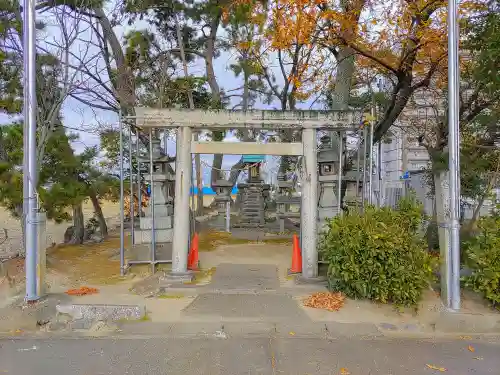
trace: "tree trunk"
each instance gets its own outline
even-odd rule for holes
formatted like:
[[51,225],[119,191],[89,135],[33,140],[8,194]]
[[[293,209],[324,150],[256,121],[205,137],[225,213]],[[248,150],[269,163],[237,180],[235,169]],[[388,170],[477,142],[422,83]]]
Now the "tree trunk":
[[492,190],[496,185],[499,173],[500,173],[500,158],[497,163],[497,167],[489,181],[484,193],[480,199],[473,212],[473,214],[468,226],[470,230],[475,229],[475,227],[479,218],[479,214],[482,207],[487,197],[491,194]]
[[[336,57],[338,64],[334,91],[332,95],[332,110],[344,110],[348,109],[349,99],[351,91],[353,77],[355,69],[355,57],[354,52],[351,48],[345,47],[340,47]],[[344,201],[347,190],[347,182],[342,179],[341,188],[341,194],[339,202],[343,210],[345,206]],[[347,172],[353,165],[347,166],[347,158],[343,157],[343,167],[341,172],[344,177]],[[333,133],[330,134],[333,140]]]
[[[200,154],[195,154],[195,160],[196,182],[197,187],[196,202],[196,208],[194,207],[191,209],[195,210],[195,216],[199,216],[203,215],[203,189],[201,163]],[[177,17],[175,16],[176,27],[177,41],[180,52],[183,68],[184,76],[187,80],[189,76],[188,68],[180,26]],[[188,96],[189,108],[194,111],[195,107],[193,94],[191,89],[188,85],[188,90],[187,94]],[[194,141],[199,141],[199,133],[195,131],[194,137]]]
[[[200,154],[196,154],[195,157],[196,182],[197,189],[196,204],[195,216],[203,216],[204,204],[203,191],[202,170],[202,166],[200,156]],[[198,141],[199,137],[198,133],[195,133],[194,138],[195,141]]]
[[[248,110],[250,96],[249,87],[249,75],[245,67],[244,72],[244,83],[243,88],[242,105],[242,109],[245,114]],[[245,57],[245,61],[246,63],[246,59]]]
[[108,229],[106,221],[104,217],[100,203],[95,192],[91,189],[90,193],[89,195],[93,205],[94,211],[94,212],[99,223],[100,233],[102,237],[102,238],[106,238],[108,235]]
[[338,52],[338,56],[336,58],[338,63],[334,90],[332,96],[332,110],[345,110],[348,106],[352,83],[353,76],[355,68],[355,53],[351,48],[345,47],[341,47]]
[[84,240],[85,231],[85,227],[84,218],[82,207],[82,203],[73,205],[73,230],[71,238],[69,242],[71,244],[82,244]]
[[[214,69],[215,41],[222,14],[222,10],[218,10],[216,14],[214,14],[210,24],[210,34],[207,38],[206,43],[206,47],[204,53],[205,66],[207,81],[211,90],[212,100],[213,104],[217,109],[221,109],[221,100],[220,87],[217,81]],[[219,154],[215,154],[213,161],[211,175],[211,182],[212,186],[216,180],[220,178],[220,170],[222,167],[223,155]],[[212,132],[213,141],[222,141],[224,137],[224,132],[216,131]]]

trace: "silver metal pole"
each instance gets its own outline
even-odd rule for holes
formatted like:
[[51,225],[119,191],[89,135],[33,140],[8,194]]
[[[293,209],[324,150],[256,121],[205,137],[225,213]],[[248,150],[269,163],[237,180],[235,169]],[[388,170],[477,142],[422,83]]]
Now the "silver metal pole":
[[356,181],[356,207],[359,211],[359,197],[360,177],[360,149],[362,140],[361,139],[361,133],[360,136],[360,140],[357,145],[357,159],[356,164],[357,168]]
[[383,203],[383,195],[382,188],[383,190],[382,175],[382,141],[379,141],[378,146],[377,164],[378,164],[377,168],[378,172],[378,187],[379,191],[378,204],[379,207],[382,207]]
[[226,232],[230,233],[231,232],[230,227],[230,201],[226,202]]
[[164,145],[163,150],[166,157],[168,154],[168,147],[167,143],[168,137],[168,132],[169,131],[165,130],[163,136],[164,134]]
[[37,294],[37,240],[38,236],[37,219],[37,156],[36,131],[37,127],[36,118],[37,109],[36,88],[36,73],[35,2],[34,0],[26,0],[24,6],[23,41],[24,54],[23,52],[24,72],[24,136],[24,153],[23,180],[24,184],[23,189],[24,198],[23,203],[23,210],[25,207],[25,244],[26,256],[25,260],[26,280],[26,296],[25,298],[27,302],[36,301],[39,297]]
[[454,310],[459,310],[461,301],[460,292],[460,247],[459,224],[460,196],[459,137],[459,68],[458,45],[459,34],[458,23],[457,0],[449,0],[448,5],[448,84],[449,106],[448,110],[449,132],[449,174],[450,206],[449,229],[450,233],[449,250],[449,258],[450,262],[448,274],[450,278],[451,294],[451,302],[448,307]]
[[[368,168],[369,172],[369,198],[368,200],[370,204],[373,204],[373,148],[374,130],[375,122],[373,119],[370,123],[370,127],[369,146],[369,160],[370,160]],[[371,114],[374,120],[375,116],[375,108],[372,104]]]
[[141,219],[142,215],[142,187],[141,168],[141,164],[139,159],[140,155],[140,144],[139,131],[137,128],[136,141],[136,150],[137,170],[136,179],[138,186],[138,212],[139,220]]
[[129,140],[128,144],[129,150],[129,169],[130,177],[129,175],[130,187],[130,219],[131,241],[134,245],[135,241],[134,210],[135,202],[133,190],[133,163],[132,140],[132,127],[130,124],[129,129]]
[[341,131],[339,133],[339,167],[337,173],[337,214],[340,216],[342,212],[341,205],[341,186],[342,182],[343,154],[343,135]]
[[153,163],[152,134],[153,130],[150,127],[149,136],[149,144],[150,178],[150,202],[149,202],[151,209],[151,237],[152,235],[151,242],[151,261],[152,273],[155,274],[155,257],[156,259],[155,253],[156,247],[155,224],[155,210],[154,203],[155,205],[154,188],[154,182],[153,178],[154,168]]
[[367,133],[366,126],[363,126],[363,147],[364,145],[363,154],[363,166],[362,187],[362,208],[364,209],[365,205],[366,195],[366,179],[367,159]]
[[193,213],[194,217],[196,217],[195,213],[197,212],[197,207],[195,207],[196,203],[194,187],[196,186],[196,180],[195,182],[196,174],[194,163],[192,163],[191,176],[190,194],[191,204],[191,209]]
[[124,230],[124,222],[125,218],[124,211],[124,184],[123,161],[123,132],[122,115],[120,110],[119,115],[119,165],[120,187],[120,272],[123,277],[125,270],[124,243],[124,239],[125,235]]

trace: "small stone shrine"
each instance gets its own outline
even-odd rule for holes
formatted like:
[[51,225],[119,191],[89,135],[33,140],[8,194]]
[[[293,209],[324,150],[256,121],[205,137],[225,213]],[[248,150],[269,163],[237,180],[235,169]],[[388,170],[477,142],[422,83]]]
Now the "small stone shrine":
[[[145,180],[150,183],[151,189],[151,194],[148,206],[146,207],[144,217],[140,217],[140,229],[135,237],[136,244],[147,244],[152,242],[153,211],[154,213],[154,219],[155,237],[156,243],[172,242],[173,234],[173,197],[169,194],[172,190],[175,183],[175,178],[169,171],[168,164],[176,159],[163,154],[161,148],[161,143],[159,139],[153,137],[152,144],[153,174],[147,173],[144,176]],[[139,162],[145,164],[149,168],[150,160],[149,153],[143,153],[138,159]]]
[[263,183],[260,172],[261,166],[265,159],[263,155],[243,155],[243,164],[248,168],[248,178],[246,183],[241,183],[237,185],[241,195],[240,220],[236,225],[241,228],[250,228],[263,227],[265,224],[265,200],[269,197],[270,189],[270,185]]

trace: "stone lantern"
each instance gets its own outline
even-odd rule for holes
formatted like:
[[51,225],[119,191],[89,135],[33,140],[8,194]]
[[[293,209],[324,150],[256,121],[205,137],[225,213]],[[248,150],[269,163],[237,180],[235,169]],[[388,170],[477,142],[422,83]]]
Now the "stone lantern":
[[212,185],[215,190],[216,194],[214,200],[217,205],[218,214],[213,225],[215,227],[219,229],[224,229],[229,232],[230,230],[230,212],[231,196],[230,196],[233,185],[230,181],[221,179],[216,181]]
[[[161,151],[160,139],[153,138],[151,146],[152,148],[153,170],[153,174],[147,173],[143,177],[149,182],[151,189],[151,193],[149,203],[145,211],[145,216],[140,218],[140,235],[136,237],[136,243],[152,243],[153,211],[154,213],[154,221],[155,237],[156,243],[172,242],[173,232],[173,197],[169,196],[169,191],[171,191],[171,187],[175,182],[175,177],[168,172],[167,165],[176,159],[167,155],[163,155]],[[149,170],[151,161],[148,153],[138,158],[139,162],[147,166],[148,172]]]
[[326,219],[336,216],[338,212],[339,200],[337,196],[338,194],[338,188],[339,178],[338,174],[339,170],[339,157],[341,153],[339,149],[339,143],[337,138],[333,140],[328,136],[323,136],[320,140],[320,145],[317,158],[319,167],[319,182],[318,186],[319,190],[318,209],[318,215],[320,223],[320,229],[325,223]]
[[[285,173],[280,171],[277,176],[277,183],[278,193],[276,198],[277,212],[277,218],[279,222],[279,230],[282,234],[285,230],[285,219],[300,218],[300,213],[301,197],[297,197],[291,196],[294,188],[294,181],[287,181]],[[294,211],[291,210],[291,206],[297,206],[300,208],[298,210]]]

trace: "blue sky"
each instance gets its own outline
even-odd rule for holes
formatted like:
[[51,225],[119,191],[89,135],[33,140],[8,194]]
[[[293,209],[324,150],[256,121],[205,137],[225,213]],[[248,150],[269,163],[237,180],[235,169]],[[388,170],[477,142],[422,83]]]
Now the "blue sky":
[[[118,126],[118,116],[113,112],[92,108],[81,103],[75,99],[67,98],[64,103],[62,110],[65,126],[79,134],[80,139],[72,145],[77,152],[83,151],[85,147],[99,145],[99,138],[94,129],[99,124]],[[227,91],[241,86],[241,80],[235,77],[229,66],[234,60],[230,52],[222,52],[220,56],[214,63],[215,73],[220,86]],[[53,16],[42,15],[38,17],[47,20],[48,26],[43,35],[39,35],[38,45],[42,48],[50,49],[51,40],[55,41],[61,39],[60,27]],[[142,22],[134,25],[125,27],[119,26],[114,29],[121,42],[125,33],[130,29],[135,28],[139,29],[148,27],[146,23]],[[82,31],[81,38],[72,45],[72,51],[80,51],[88,45],[89,35]],[[189,67],[189,74],[201,76],[205,73],[203,61],[197,61]],[[226,155],[223,160],[223,169],[228,169],[239,159],[240,155]],[[168,145],[169,153],[175,153],[175,140],[169,140]],[[203,161],[210,166],[213,155],[202,155]],[[274,103],[269,106],[262,103],[257,103],[256,107],[264,109],[275,107]],[[5,123],[10,120],[8,116],[0,114],[0,123]],[[238,140],[230,133],[225,141],[233,142]],[[270,158],[269,164],[275,170],[276,158]],[[204,175],[209,175],[209,168],[205,167]],[[303,103],[303,107],[309,107],[309,103]],[[278,82],[281,74],[277,74]],[[270,66],[273,70],[278,67]],[[236,104],[239,97],[232,104]]]

